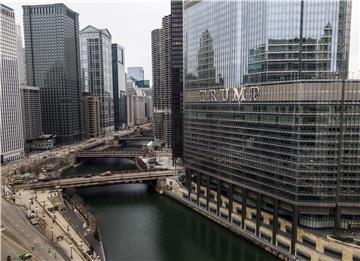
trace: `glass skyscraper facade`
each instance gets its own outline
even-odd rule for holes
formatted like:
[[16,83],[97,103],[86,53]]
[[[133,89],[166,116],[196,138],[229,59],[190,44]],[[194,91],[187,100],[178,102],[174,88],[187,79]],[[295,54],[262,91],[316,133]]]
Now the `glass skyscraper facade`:
[[114,121],[115,129],[117,130],[124,126],[127,122],[126,117],[127,114],[126,109],[126,82],[125,65],[124,48],[118,44],[114,43],[112,45],[112,61],[113,83],[114,109]]
[[[188,83],[195,87],[205,82],[209,83],[218,82],[223,80],[225,85],[231,85],[245,83],[302,79],[335,78],[346,69],[348,62],[346,58],[349,48],[350,20],[351,3],[347,1],[322,0],[318,1],[308,0],[289,1],[284,0],[282,1],[206,1],[202,3],[186,2],[185,27],[186,49],[186,78]],[[209,45],[209,52],[203,52],[203,61],[209,63],[212,58],[210,49],[214,48],[215,54],[213,64],[204,64],[208,69],[209,75],[199,73],[199,66],[197,58],[200,54],[199,43],[199,38],[203,38],[204,43]],[[204,39],[207,34],[208,42]],[[215,77],[210,73],[216,73]]]
[[112,58],[111,35],[107,29],[98,29],[90,25],[81,30],[80,35],[81,65],[82,75],[84,83],[84,91],[100,97],[101,100],[100,105],[100,111],[101,133],[104,134],[114,131],[114,108],[113,99]]
[[[290,251],[295,254],[298,225],[309,228],[332,229],[360,228],[360,167],[357,161],[360,153],[359,135],[360,131],[360,81],[345,80],[347,73],[351,3],[346,1],[186,1],[184,8],[184,72],[185,76],[184,113],[184,157],[188,183],[189,199],[200,205],[202,198],[206,199],[206,208],[221,217],[221,209],[227,209],[229,222],[233,222],[232,216],[236,211],[240,211],[242,229],[246,228],[247,219],[253,219],[257,226],[253,231],[257,236],[264,222],[263,213],[272,213],[273,243],[277,245],[276,236],[278,231],[277,222],[279,217],[289,220]],[[246,213],[246,208],[256,208],[255,214],[250,218]],[[211,201],[217,205],[217,209],[210,210]],[[234,205],[241,205],[243,210],[235,210]]]
[[172,124],[172,132],[171,145],[173,156],[173,158],[183,158],[183,1],[173,0],[171,2],[171,102]]
[[42,123],[43,132],[47,134],[55,134],[58,143],[73,143],[82,140],[85,136],[85,130],[83,116],[83,110],[81,94],[80,69],[79,32],[79,27],[78,14],[68,8],[63,4],[52,4],[46,5],[23,6],[24,16],[26,75],[28,86],[40,87]]

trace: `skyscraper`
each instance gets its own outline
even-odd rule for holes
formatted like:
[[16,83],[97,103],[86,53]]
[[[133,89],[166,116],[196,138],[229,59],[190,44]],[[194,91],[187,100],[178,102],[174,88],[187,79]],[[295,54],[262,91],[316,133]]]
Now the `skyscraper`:
[[171,91],[172,93],[171,84],[172,83],[171,70],[171,15],[163,17],[161,29],[152,30],[152,55],[153,77],[153,85],[154,91],[153,96],[154,104],[153,102],[154,110],[154,134],[156,139],[164,143],[167,148],[171,147],[172,128],[171,103]]
[[80,73],[79,30],[78,14],[68,8],[63,4],[50,4],[44,5],[23,6],[24,16],[25,52],[27,82],[29,86],[40,87],[42,120],[43,132],[49,134],[55,134],[58,143],[72,143],[81,140],[85,137],[81,91]]
[[118,44],[114,43],[112,46],[112,61],[113,83],[114,107],[114,122],[116,131],[126,124],[126,84],[125,63],[124,48]]
[[161,48],[160,50],[161,29],[156,29],[151,32],[152,50],[152,73],[153,95],[153,111],[154,109],[153,118],[154,122],[153,123],[153,130],[155,139],[159,140],[162,139],[164,131],[164,126],[161,124],[162,120],[162,113],[160,113],[161,101],[161,87],[160,68],[161,64],[160,60]]
[[85,123],[86,133],[88,138],[98,137],[101,136],[101,105],[101,98],[98,96],[86,93],[83,94],[84,104],[84,113]]
[[31,150],[31,141],[39,138],[42,134],[41,109],[40,89],[37,87],[27,86],[26,77],[25,54],[25,50],[22,43],[21,31],[21,27],[17,24],[17,41],[18,61],[20,84],[21,102],[22,112],[23,134],[25,141],[25,151],[27,152]]
[[282,247],[293,254],[301,255],[300,250],[296,248],[298,238],[297,227],[316,229],[343,229],[359,227],[360,169],[357,162],[360,152],[359,134],[360,100],[360,81],[339,80],[347,75],[351,1],[300,1],[186,1],[184,11],[184,65],[185,83],[184,106],[184,159],[188,180],[189,200],[230,223],[237,225],[243,231],[254,234],[262,242],[269,241],[275,246],[282,244],[277,234],[285,232],[286,244]]
[[98,29],[90,25],[81,30],[80,34],[81,44],[81,66],[84,83],[85,92],[88,92],[101,98],[100,108],[101,106],[101,131],[103,135],[114,131],[114,106],[113,99],[112,58],[111,35],[107,29]]
[[182,158],[183,154],[183,50],[183,1],[171,1],[171,15],[165,16],[162,21],[162,29],[157,29],[152,31],[152,54],[153,88],[154,122],[153,126],[155,138],[159,141],[164,143],[165,146],[172,149],[173,158]]
[[25,50],[23,46],[23,43],[21,33],[21,29],[20,25],[17,25],[16,28],[17,38],[17,42],[18,60],[19,74],[20,82],[20,86],[24,86],[27,84],[26,81],[26,74],[25,55]]
[[39,138],[42,134],[41,112],[41,108],[40,89],[37,87],[25,86],[21,86],[20,89],[21,93],[22,105],[23,129],[25,141],[30,142],[31,140]]
[[15,21],[15,15],[14,10],[0,3],[0,29],[1,33],[0,58],[1,59],[0,66],[0,104],[1,108],[0,115],[0,152],[1,164],[24,157],[24,143],[22,125],[20,89],[17,46],[17,37]]
[[171,122],[172,126],[172,131],[171,146],[174,159],[175,158],[183,158],[183,1],[173,0],[171,2],[171,108],[172,118]]
[[127,110],[126,108],[127,116],[127,126],[133,126],[143,124],[149,122],[152,116],[149,110],[152,109],[152,101],[151,96],[147,95],[147,89],[140,88],[137,86],[135,81],[131,79],[127,79],[126,92],[127,90],[127,104],[126,102]]

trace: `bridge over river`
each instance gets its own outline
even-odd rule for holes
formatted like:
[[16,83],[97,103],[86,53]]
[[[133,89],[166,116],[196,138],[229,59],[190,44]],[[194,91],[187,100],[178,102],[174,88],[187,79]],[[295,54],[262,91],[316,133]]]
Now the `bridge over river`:
[[16,185],[16,189],[40,189],[60,187],[62,188],[83,187],[97,186],[104,185],[126,183],[136,183],[148,181],[154,181],[163,180],[167,177],[174,176],[174,170],[158,170],[156,171],[133,171],[114,173],[110,175],[105,175],[106,171],[103,175],[91,175],[91,174],[79,176],[46,180],[39,181],[35,183]]
[[132,159],[133,158],[137,158],[143,156],[154,156],[154,153],[148,150],[144,149],[140,150],[126,150],[122,151],[116,150],[90,150],[80,151],[76,153],[76,158],[128,158]]

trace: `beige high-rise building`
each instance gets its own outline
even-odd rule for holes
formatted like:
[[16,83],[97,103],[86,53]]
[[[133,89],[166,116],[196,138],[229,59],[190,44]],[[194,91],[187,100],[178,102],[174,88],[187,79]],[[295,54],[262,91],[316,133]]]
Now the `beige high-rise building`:
[[101,105],[100,107],[101,99],[99,96],[85,94],[83,98],[84,102],[84,108],[85,122],[86,134],[87,138],[98,137],[101,135],[100,111]]

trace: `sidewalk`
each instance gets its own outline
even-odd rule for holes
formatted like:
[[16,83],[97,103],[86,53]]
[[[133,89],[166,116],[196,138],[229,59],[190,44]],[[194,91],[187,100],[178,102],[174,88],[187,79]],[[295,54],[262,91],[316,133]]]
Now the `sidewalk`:
[[55,206],[48,200],[47,195],[48,191],[36,192],[31,191],[19,191],[15,197],[15,203],[22,205],[30,209],[35,211],[35,214],[38,218],[40,226],[42,227],[47,238],[60,246],[70,259],[87,261],[94,260],[99,260],[96,258],[90,257],[86,252],[90,250],[89,246],[65,218],[60,211],[56,210],[51,212],[47,209]]

